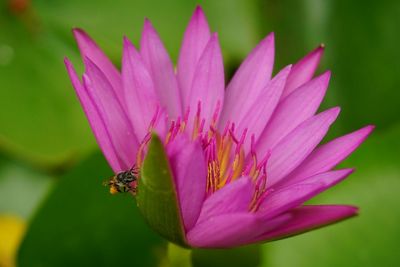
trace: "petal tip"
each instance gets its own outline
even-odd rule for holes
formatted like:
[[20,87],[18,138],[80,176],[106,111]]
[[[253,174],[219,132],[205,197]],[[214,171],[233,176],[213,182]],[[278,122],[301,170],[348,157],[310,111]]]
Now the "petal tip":
[[90,37],[83,29],[79,28],[73,28],[72,31],[73,34],[75,39],[78,43],[78,45],[81,45],[83,41],[84,42],[89,43],[87,42],[94,43]]
[[346,172],[346,175],[349,175],[355,172],[357,170],[354,168],[350,168],[342,170]]
[[327,70],[322,74],[321,73],[320,77],[323,77],[329,81],[329,79],[330,79],[332,74],[331,70]]
[[134,45],[133,44],[127,36],[123,36],[123,47],[124,51],[125,49],[134,47]]
[[216,39],[217,41],[218,37],[218,33],[217,32],[213,32],[211,35],[210,41],[211,40],[215,40]]
[[318,82],[322,84],[322,88],[323,86],[326,90],[328,86],[330,81],[331,77],[332,74],[330,70],[326,70],[325,72],[315,78]]
[[263,47],[264,46],[274,45],[275,39],[275,33],[273,32],[269,33],[260,43]]
[[367,135],[368,135],[374,131],[376,127],[377,126],[370,124],[372,125],[368,125],[363,128],[367,131]]
[[201,17],[205,16],[203,9],[200,4],[197,4],[195,8],[194,15],[194,16]]
[[145,17],[143,26],[143,30],[144,32],[148,31],[150,32],[154,32],[155,30],[149,18]]
[[72,64],[70,60],[69,61],[68,57],[65,56],[63,60],[63,61],[67,68],[70,66],[72,66]]
[[360,210],[359,207],[354,206],[350,206],[352,207],[353,215],[353,216],[357,216],[358,215]]
[[343,217],[347,217],[347,218],[359,215],[359,211],[360,211],[359,207],[351,205],[342,205],[344,206],[340,206],[343,210]]
[[315,50],[310,53],[315,55],[319,56],[323,56],[322,55],[324,52],[325,48],[325,44],[322,43],[314,49]]
[[271,40],[269,41],[274,41],[275,39],[275,33],[274,32],[270,32],[272,33],[268,34],[267,39]]
[[335,107],[334,107],[322,112],[322,113],[319,114],[321,115],[325,114],[324,115],[329,117],[334,120],[337,118],[341,110],[342,109],[338,106],[337,106]]
[[286,72],[290,72],[293,66],[293,64],[291,64],[287,65],[286,67],[284,67],[283,71]]
[[87,35],[85,31],[82,29],[78,27],[74,27],[73,29],[72,27],[72,31],[74,35]]
[[358,144],[360,144],[365,141],[368,136],[373,132],[376,126],[374,125],[368,125],[356,131],[357,132],[358,132],[360,138]]

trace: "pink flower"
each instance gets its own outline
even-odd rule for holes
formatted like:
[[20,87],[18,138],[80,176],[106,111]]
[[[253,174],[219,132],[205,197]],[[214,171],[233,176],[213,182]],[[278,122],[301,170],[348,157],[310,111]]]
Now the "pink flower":
[[115,173],[128,170],[135,164],[139,169],[145,154],[150,132],[155,131],[164,142],[174,178],[186,242],[191,247],[230,247],[278,239],[307,231],[354,216],[357,212],[357,207],[341,205],[303,205],[306,201],[339,182],[352,173],[353,169],[331,170],[355,150],[373,130],[373,126],[368,126],[317,147],[340,112],[338,106],[316,114],[328,86],[330,71],[312,78],[323,53],[323,47],[319,47],[292,66],[287,66],[271,79],[274,60],[274,35],[270,34],[257,45],[241,65],[225,89],[223,62],[217,34],[211,33],[202,9],[197,7],[185,32],[176,71],[158,35],[149,21],[145,21],[139,52],[126,37],[123,42],[122,72],[117,69],[84,31],[75,28],[74,34],[83,58],[85,69],[82,83],[69,61],[65,61],[72,82],[100,147]]

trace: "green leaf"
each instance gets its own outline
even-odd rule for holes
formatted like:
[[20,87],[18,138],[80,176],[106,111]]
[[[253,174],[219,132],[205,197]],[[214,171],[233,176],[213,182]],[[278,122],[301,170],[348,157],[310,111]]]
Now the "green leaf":
[[18,260],[18,267],[90,266],[158,266],[160,258],[165,257],[165,242],[146,226],[136,207],[134,199],[130,194],[111,195],[102,184],[102,178],[113,175],[99,152],[72,170],[59,181],[32,221],[19,251]]
[[168,240],[182,246],[187,246],[186,243],[182,220],[180,214],[180,210],[173,178],[166,153],[162,142],[156,134],[153,134],[149,145],[147,154],[141,169],[141,176],[138,183],[137,204],[140,210],[150,227]]
[[[39,23],[35,14],[35,19],[31,18],[34,14],[23,14],[19,17],[11,14],[6,4],[0,6],[0,79],[1,83],[0,98],[0,147],[34,163],[41,166],[52,167],[70,159],[80,153],[88,151],[95,143],[87,123],[67,75],[62,61],[64,56],[72,50],[66,41],[61,39],[45,25]],[[71,55],[72,61],[78,61],[76,53]]]
[[262,251],[260,245],[254,245],[250,246],[246,246],[237,248],[229,249],[196,249],[192,251],[192,263],[193,267],[218,267],[222,266],[237,267],[256,267],[260,265],[262,256]]
[[272,266],[276,267],[293,266],[303,267],[336,266],[372,267],[377,266],[398,266],[398,248],[400,232],[398,225],[400,218],[400,212],[398,205],[400,198],[399,194],[400,182],[400,158],[399,154],[400,148],[400,125],[384,133],[373,134],[352,157],[341,166],[356,167],[357,171],[343,182],[314,199],[312,203],[334,204],[332,203],[352,204],[360,207],[359,216],[344,222],[292,238],[270,243],[263,248],[269,260],[265,262],[265,267]]

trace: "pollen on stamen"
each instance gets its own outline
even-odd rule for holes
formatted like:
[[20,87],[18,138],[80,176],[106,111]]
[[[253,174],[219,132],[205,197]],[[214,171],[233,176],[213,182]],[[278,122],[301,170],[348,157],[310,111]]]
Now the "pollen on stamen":
[[[192,118],[192,122],[189,121],[191,109],[188,107],[183,117],[178,117],[173,121],[171,121],[164,141],[166,146],[170,144],[181,134],[188,134],[193,141],[198,141],[201,145],[205,156],[207,169],[206,186],[206,195],[209,196],[230,183],[243,176],[250,177],[254,183],[254,193],[251,201],[249,204],[249,211],[255,212],[266,195],[269,192],[266,187],[267,179],[266,165],[270,156],[270,151],[259,162],[255,149],[255,136],[251,133],[250,151],[245,151],[245,142],[249,135],[249,128],[244,129],[239,138],[236,134],[236,124],[228,121],[221,133],[216,126],[218,121],[220,109],[220,102],[217,103],[216,107],[207,130],[205,129],[206,119],[202,117],[202,109],[200,100],[197,105],[196,114]],[[150,139],[150,132],[144,139],[139,150],[142,154]],[[158,109],[149,129],[153,128],[159,112]],[[191,129],[186,128],[190,125]]]

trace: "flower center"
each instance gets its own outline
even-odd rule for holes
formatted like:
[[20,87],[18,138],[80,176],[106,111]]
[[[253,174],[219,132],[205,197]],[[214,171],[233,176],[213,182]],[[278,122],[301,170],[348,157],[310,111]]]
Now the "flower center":
[[[222,132],[218,131],[216,126],[219,115],[220,107],[220,103],[218,102],[209,127],[208,129],[204,130],[205,121],[201,113],[201,101],[197,106],[196,114],[192,119],[192,124],[189,123],[190,108],[188,108],[184,116],[171,121],[165,140],[166,147],[180,134],[186,134],[190,136],[193,141],[200,141],[206,159],[207,169],[207,175],[206,192],[208,197],[218,190],[241,177],[246,176],[251,178],[255,185],[254,195],[249,205],[249,211],[256,211],[268,192],[266,188],[267,175],[266,166],[270,155],[269,151],[259,162],[255,149],[255,137],[252,133],[250,137],[250,147],[249,151],[245,151],[244,145],[249,132],[247,128],[241,133],[236,133],[235,124],[228,122]],[[150,133],[156,122],[159,113],[158,109],[149,127],[149,133],[142,142],[139,150],[137,164],[140,168],[143,158],[144,150],[150,140]]]

